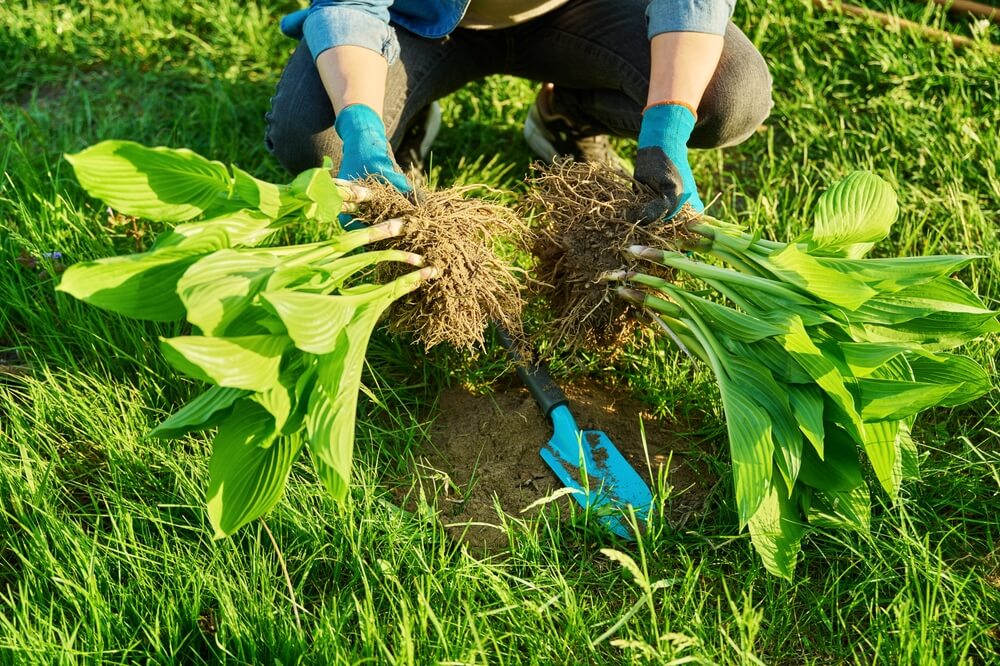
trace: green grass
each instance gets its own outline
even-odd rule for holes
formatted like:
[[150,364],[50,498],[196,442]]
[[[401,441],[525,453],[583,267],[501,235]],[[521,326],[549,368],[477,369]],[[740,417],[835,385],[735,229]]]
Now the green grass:
[[[0,565],[0,663],[561,663],[904,664],[996,663],[1000,658],[1000,416],[996,391],[970,406],[925,414],[914,431],[923,444],[922,481],[909,485],[894,507],[875,489],[872,535],[811,532],[793,584],[768,576],[737,527],[717,397],[708,373],[660,346],[637,345],[612,364],[597,357],[560,358],[560,375],[589,372],[617,382],[664,413],[704,413],[697,439],[719,481],[702,516],[679,532],[658,524],[636,545],[619,544],[579,523],[510,529],[510,550],[504,558],[480,561],[452,544],[427,510],[405,515],[388,503],[382,482],[401,473],[427,430],[421,414],[444,386],[462,381],[486,386],[504,371],[497,352],[476,360],[446,350],[426,356],[405,341],[380,334],[373,343],[360,422],[356,487],[347,506],[333,505],[304,463],[297,464],[285,498],[267,518],[301,609],[297,620],[277,553],[259,521],[228,541],[212,542],[202,506],[209,449],[203,437],[164,443],[143,438],[149,427],[199,389],[176,375],[160,359],[154,340],[176,327],[135,324],[55,294],[53,279],[14,260],[59,250],[71,261],[134,250],[136,243],[82,192],[61,155],[110,137],[188,148],[274,181],[287,179],[262,147],[263,115],[291,43],[279,35],[275,20],[297,2],[142,3],[30,2],[0,8],[0,228]],[[693,163],[703,197],[720,196],[714,214],[784,239],[799,232],[823,187],[857,167],[872,169],[898,188],[902,216],[883,255],[972,252],[986,257],[964,275],[991,304],[1000,307],[1000,133],[1000,58],[981,47],[962,50],[813,9],[808,1],[741,2],[736,18],[769,59],[777,104],[764,129],[738,148],[694,154]],[[486,183],[518,195],[531,157],[518,135],[534,89],[526,82],[495,77],[444,100],[445,126],[432,158],[435,182]],[[968,21],[928,4],[892,0],[867,5],[969,35]],[[646,592],[628,571],[599,551],[610,546],[629,553],[659,586]],[[996,376],[997,339],[968,350]],[[1000,42],[996,26],[980,40]]]

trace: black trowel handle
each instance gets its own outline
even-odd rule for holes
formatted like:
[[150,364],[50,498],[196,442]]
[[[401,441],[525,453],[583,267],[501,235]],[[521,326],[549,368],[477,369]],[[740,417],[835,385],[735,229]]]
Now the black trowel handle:
[[562,390],[557,386],[545,367],[534,363],[529,364],[522,357],[509,333],[502,326],[494,324],[501,343],[507,351],[509,356],[514,363],[518,374],[524,385],[528,388],[545,417],[548,418],[551,411],[557,407],[566,405],[568,401]]

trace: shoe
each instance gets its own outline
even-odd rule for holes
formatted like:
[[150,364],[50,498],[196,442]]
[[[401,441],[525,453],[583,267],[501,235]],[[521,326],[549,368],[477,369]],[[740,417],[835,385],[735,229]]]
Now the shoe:
[[442,111],[439,102],[434,101],[417,114],[414,120],[407,129],[398,149],[394,152],[397,162],[405,173],[415,169],[419,171],[423,169],[424,163],[440,130],[442,121]]
[[592,135],[585,130],[574,126],[570,119],[554,112],[552,108],[553,84],[544,84],[528,114],[523,132],[528,145],[537,156],[546,163],[551,163],[556,157],[567,156],[579,161],[603,163],[627,173],[628,167],[611,145],[607,135]]

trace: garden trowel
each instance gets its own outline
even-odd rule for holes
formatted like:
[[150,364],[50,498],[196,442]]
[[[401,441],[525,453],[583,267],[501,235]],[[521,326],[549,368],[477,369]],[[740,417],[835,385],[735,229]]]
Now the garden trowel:
[[518,375],[531,393],[545,417],[552,422],[554,430],[552,438],[541,447],[540,455],[565,486],[576,491],[573,495],[581,506],[592,511],[609,530],[626,539],[634,538],[629,528],[621,519],[621,514],[630,505],[634,508],[637,518],[645,522],[652,503],[651,491],[641,477],[618,450],[604,432],[593,430],[580,430],[569,408],[566,396],[555,383],[543,365],[525,363],[509,335],[501,326],[496,326],[499,338],[516,366]]

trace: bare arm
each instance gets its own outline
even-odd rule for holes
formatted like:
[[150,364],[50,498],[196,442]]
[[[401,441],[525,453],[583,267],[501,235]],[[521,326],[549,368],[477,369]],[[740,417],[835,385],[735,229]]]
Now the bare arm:
[[717,67],[722,52],[724,40],[721,35],[693,32],[670,32],[655,35],[651,41],[651,70],[647,104],[653,104],[667,100],[678,101],[697,109],[705,90]]
[[345,45],[328,49],[322,52],[315,61],[325,88],[333,106],[336,115],[347,105],[360,103],[369,106],[381,117],[383,111],[388,64],[385,58],[381,54],[364,47],[349,45]]

